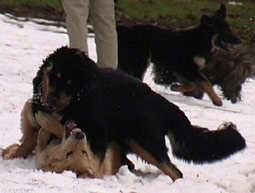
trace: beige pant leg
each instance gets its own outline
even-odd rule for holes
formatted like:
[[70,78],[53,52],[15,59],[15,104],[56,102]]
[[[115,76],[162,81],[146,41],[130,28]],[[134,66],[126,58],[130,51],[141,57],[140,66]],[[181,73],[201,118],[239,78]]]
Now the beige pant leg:
[[88,53],[87,36],[87,22],[89,10],[89,0],[62,0],[62,2],[63,8],[66,14],[66,22],[67,30],[69,38],[69,46],[72,48],[76,48],[87,53]]
[[99,67],[104,68],[104,67],[108,67],[116,69],[117,67],[117,38],[116,25],[114,7],[114,1],[112,0],[91,0],[90,3],[90,17],[95,33],[95,39],[97,52],[98,60],[97,62]]

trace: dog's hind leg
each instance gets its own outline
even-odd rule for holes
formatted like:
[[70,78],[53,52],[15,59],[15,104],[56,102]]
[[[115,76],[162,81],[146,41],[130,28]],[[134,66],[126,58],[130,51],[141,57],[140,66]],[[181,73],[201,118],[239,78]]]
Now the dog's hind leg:
[[210,82],[206,81],[196,81],[195,83],[196,85],[185,83],[180,85],[174,84],[171,86],[171,90],[185,93],[186,92],[191,92],[195,90],[196,88],[196,87],[205,92],[206,92],[212,101],[214,105],[218,106],[222,106],[222,102],[221,100],[215,92]]
[[182,85],[175,85],[171,86],[171,90],[182,92],[190,92],[196,89],[197,88],[202,91],[207,93],[209,97],[212,101],[214,105],[218,106],[222,106],[222,102],[221,100],[215,92],[211,84],[206,77],[206,76],[199,71],[198,71],[191,68],[189,69],[190,73],[186,73],[186,74],[181,76],[177,74],[175,74],[177,77],[178,82],[182,83],[180,84]]
[[35,148],[36,144],[36,139],[37,133],[39,126],[36,122],[33,115],[32,108],[32,103],[29,99],[25,104],[21,114],[21,129],[23,133],[23,135],[21,141],[21,145],[17,144],[14,144],[10,146],[3,150],[3,158],[6,159],[11,159],[15,158],[20,157],[26,158]]
[[[180,170],[173,164],[171,163],[169,158],[166,152],[160,151],[160,148],[158,148],[154,147],[158,150],[157,155],[144,148],[134,140],[130,140],[128,143],[129,148],[133,151],[132,152],[139,156],[144,160],[149,163],[155,166],[165,173],[167,175],[174,181],[180,178],[182,178],[182,174]],[[161,156],[158,155],[161,154]]]

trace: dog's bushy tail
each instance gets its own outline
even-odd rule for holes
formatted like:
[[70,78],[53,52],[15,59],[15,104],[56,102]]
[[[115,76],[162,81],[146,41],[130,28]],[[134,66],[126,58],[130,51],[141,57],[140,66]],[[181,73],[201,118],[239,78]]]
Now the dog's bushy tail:
[[237,130],[235,125],[232,123],[225,123],[220,125],[217,130],[210,131],[206,128],[204,128],[197,126],[190,125],[190,129],[186,128],[185,134],[183,131],[181,136],[176,133],[169,133],[169,137],[172,148],[173,154],[178,158],[184,159],[189,162],[200,163],[208,163],[212,162],[226,158],[235,153],[245,148],[246,146],[245,140]]

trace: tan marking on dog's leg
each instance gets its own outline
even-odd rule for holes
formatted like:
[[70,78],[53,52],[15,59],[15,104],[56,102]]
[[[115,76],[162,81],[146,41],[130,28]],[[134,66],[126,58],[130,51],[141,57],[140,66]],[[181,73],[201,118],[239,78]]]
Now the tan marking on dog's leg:
[[169,161],[166,160],[162,162],[158,162],[148,151],[144,149],[138,144],[133,140],[130,140],[128,143],[128,145],[134,153],[141,157],[144,160],[153,165],[157,167],[161,170],[167,175],[174,181],[180,178],[182,178],[182,174],[178,168]]
[[210,82],[206,82],[204,81],[202,82],[196,82],[197,86],[202,90],[207,93],[210,98],[212,101],[214,105],[218,106],[222,106],[222,102],[221,100],[215,92]]
[[32,113],[32,104],[30,100],[28,100],[25,104],[22,111],[21,116],[21,129],[23,133],[23,135],[21,141],[21,145],[15,144],[12,145],[3,150],[3,158],[7,159],[11,159],[15,158],[20,157],[26,158],[35,148],[36,144],[36,137],[37,133],[38,125],[37,125]]
[[[64,126],[53,116],[47,113],[46,113],[39,111],[38,112],[35,116],[37,121],[41,127],[48,131],[52,133],[59,138],[62,139],[62,138],[64,134]],[[60,119],[62,119],[61,117]]]

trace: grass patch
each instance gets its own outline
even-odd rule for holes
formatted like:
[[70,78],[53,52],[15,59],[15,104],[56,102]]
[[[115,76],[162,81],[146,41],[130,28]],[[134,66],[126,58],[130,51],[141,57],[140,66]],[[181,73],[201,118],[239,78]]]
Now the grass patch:
[[[231,5],[225,0],[153,0],[120,0],[116,5],[116,13],[118,21],[123,23],[128,22],[132,24],[143,23],[169,27],[170,28],[184,28],[196,25],[198,25],[201,15],[205,14],[209,15],[214,14],[216,10],[220,7],[221,2],[224,2],[227,7],[227,20],[231,25],[234,31],[243,39],[247,42],[253,44],[255,43],[255,0],[239,0],[243,5]],[[3,12],[3,7],[8,7],[8,10],[12,9],[16,9],[16,12],[23,9],[23,14],[30,11],[33,12],[33,10],[39,14],[43,11],[45,16],[53,14],[58,14],[60,17],[63,16],[63,12],[60,0],[0,0],[0,11]]]
[[61,9],[61,1],[59,0],[1,0],[1,1],[0,5],[9,6],[17,7],[19,6],[23,6],[40,7],[52,7],[60,10]]
[[[212,15],[219,8],[222,1],[218,0],[120,0],[117,5],[117,9],[124,17],[130,18],[134,20],[138,23],[150,23],[158,25],[163,25],[171,28],[185,28],[191,26],[198,25],[203,14]],[[225,4],[227,7],[227,20],[230,24],[235,32],[239,35],[249,43],[255,43],[255,11],[254,0],[243,0],[241,5],[230,5],[227,0]]]

